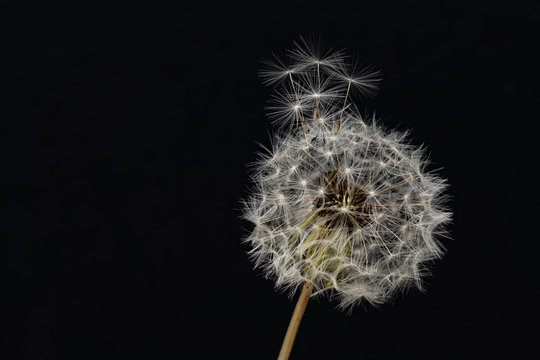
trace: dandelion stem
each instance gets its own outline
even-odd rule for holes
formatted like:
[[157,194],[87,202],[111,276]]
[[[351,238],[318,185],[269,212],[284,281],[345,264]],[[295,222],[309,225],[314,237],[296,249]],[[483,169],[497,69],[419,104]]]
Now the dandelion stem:
[[342,110],[341,111],[339,119],[336,126],[335,133],[336,135],[341,125],[341,122],[346,105],[347,99],[349,95],[352,79],[348,79],[348,85],[344,101]]
[[313,285],[306,282],[303,287],[288,327],[278,358],[278,360],[285,360],[289,359],[297,332],[304,313],[306,307],[312,292]]

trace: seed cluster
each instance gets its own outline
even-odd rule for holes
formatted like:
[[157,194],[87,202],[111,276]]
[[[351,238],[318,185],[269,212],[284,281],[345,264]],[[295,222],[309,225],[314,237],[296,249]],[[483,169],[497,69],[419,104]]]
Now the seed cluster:
[[[371,206],[367,200],[368,196],[367,192],[363,189],[350,185],[344,180],[338,181],[334,180],[337,169],[332,172],[328,178],[328,184],[323,195],[316,199],[314,205],[318,210],[318,216],[337,219],[337,223],[352,229],[355,225],[362,227],[370,223]],[[328,224],[330,227],[332,224]]]
[[261,154],[259,160],[253,164],[251,196],[245,201],[244,218],[253,223],[253,230],[246,240],[252,247],[251,254],[257,266],[261,267],[267,276],[274,278],[278,287],[294,290],[305,282],[313,283],[314,295],[325,293],[337,297],[341,307],[346,308],[364,301],[374,304],[383,303],[395,292],[413,285],[419,287],[428,262],[441,256],[443,251],[437,238],[445,233],[441,225],[449,221],[452,215],[444,207],[445,180],[425,170],[427,161],[423,149],[408,144],[405,133],[385,130],[374,121],[366,122],[348,102],[353,84],[365,92],[374,88],[374,75],[365,72],[356,77],[346,73],[347,67],[341,53],[319,54],[305,47],[298,47],[290,54],[293,65],[277,70],[279,66],[264,72],[272,81],[283,80],[282,86],[277,88],[279,101],[271,107],[271,113],[281,125],[281,130],[274,135],[272,148]]

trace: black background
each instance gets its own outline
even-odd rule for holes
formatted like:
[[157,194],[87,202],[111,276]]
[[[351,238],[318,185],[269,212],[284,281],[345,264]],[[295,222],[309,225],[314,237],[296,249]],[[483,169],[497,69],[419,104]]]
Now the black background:
[[357,307],[349,316],[324,299],[310,301],[293,350],[292,359],[365,359],[466,357],[505,354],[518,358],[534,345],[532,312],[536,309],[537,277],[532,275],[538,261],[532,247],[536,241],[537,191],[538,54],[540,9],[531,3],[480,1],[353,2],[346,4],[334,2],[296,4],[276,1],[253,5],[199,3],[158,7],[111,5],[81,7],[23,6],[4,10],[2,69],[2,202],[7,210],[2,217],[2,297],[10,302],[3,310],[2,352],[15,354],[5,358],[52,359],[168,359],[230,358],[239,359],[271,359],[277,356],[295,301],[274,290],[272,282],[253,269],[240,240],[249,224],[240,221],[240,203],[248,183],[246,163],[255,160],[259,142],[267,145],[272,128],[263,111],[272,90],[261,86],[257,74],[261,59],[286,51],[299,36],[320,35],[327,46],[346,50],[364,64],[374,64],[385,73],[380,93],[362,104],[391,128],[412,129],[413,143],[428,144],[433,165],[450,182],[454,223],[449,227],[453,240],[444,241],[448,254],[435,265],[424,294],[413,291],[377,309]]

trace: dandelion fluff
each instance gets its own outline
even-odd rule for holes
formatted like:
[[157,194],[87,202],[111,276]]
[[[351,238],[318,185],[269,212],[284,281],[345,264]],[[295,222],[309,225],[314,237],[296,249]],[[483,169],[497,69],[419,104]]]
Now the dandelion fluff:
[[376,89],[379,74],[365,70],[350,72],[343,53],[315,52],[303,43],[290,52],[288,58],[261,72],[264,82],[276,86],[277,94],[269,108],[270,115],[278,127],[270,149],[266,149],[252,166],[252,193],[244,202],[244,218],[253,224],[253,230],[245,240],[252,246],[250,253],[256,265],[282,289],[294,290],[305,284],[312,286],[312,296],[327,294],[336,299],[340,307],[348,308],[361,303],[382,304],[398,291],[412,287],[422,288],[422,276],[428,272],[427,264],[441,256],[443,251],[438,239],[444,234],[443,224],[450,220],[451,215],[444,206],[446,181],[425,168],[428,163],[424,149],[409,144],[406,133],[387,130],[374,119],[365,122],[350,102],[354,88],[361,94],[369,94]]

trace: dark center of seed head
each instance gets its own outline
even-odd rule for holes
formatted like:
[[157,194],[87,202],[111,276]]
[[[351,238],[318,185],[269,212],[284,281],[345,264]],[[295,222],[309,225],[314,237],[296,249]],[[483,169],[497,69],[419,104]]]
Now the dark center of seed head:
[[334,172],[329,175],[325,193],[315,200],[315,206],[318,211],[319,216],[326,217],[331,224],[346,226],[352,228],[364,227],[371,222],[370,217],[372,210],[372,205],[367,201],[369,194],[364,190],[358,187],[352,186],[344,179],[336,179]]

